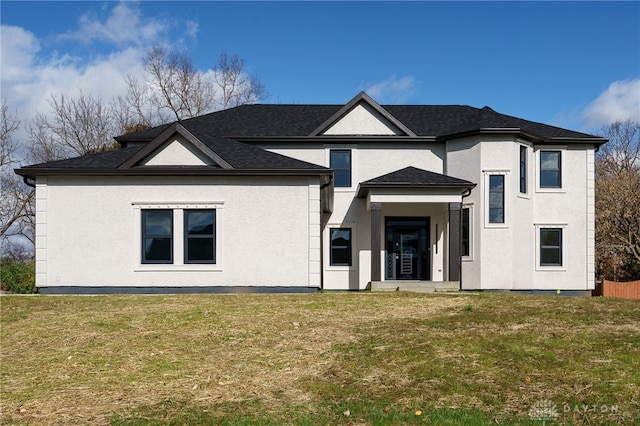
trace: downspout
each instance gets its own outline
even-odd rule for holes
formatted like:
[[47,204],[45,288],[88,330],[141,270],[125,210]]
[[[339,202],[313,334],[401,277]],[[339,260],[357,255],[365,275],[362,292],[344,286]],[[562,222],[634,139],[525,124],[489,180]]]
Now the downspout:
[[[324,220],[323,218],[324,212],[321,211],[320,226],[321,226],[320,233],[320,266],[321,264],[320,277],[321,280],[320,285],[321,292],[324,288],[324,243],[323,224]],[[332,173],[326,183],[322,184],[320,187],[320,193],[322,197],[323,190],[332,184],[333,180],[333,175]]]
[[26,175],[24,176],[23,177],[23,182],[27,185],[33,188],[36,188],[35,181],[31,176]]

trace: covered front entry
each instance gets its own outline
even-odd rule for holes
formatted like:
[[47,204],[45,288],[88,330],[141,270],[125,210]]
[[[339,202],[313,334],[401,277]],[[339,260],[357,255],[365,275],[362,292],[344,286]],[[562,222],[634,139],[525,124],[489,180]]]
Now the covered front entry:
[[431,280],[431,255],[429,217],[386,217],[385,224],[385,251],[386,255],[385,268],[385,280]]
[[393,282],[417,282],[417,286],[425,286],[424,282],[436,282],[460,288],[461,278],[461,214],[462,200],[475,187],[474,183],[437,173],[411,167],[359,183],[357,197],[366,199],[367,209],[370,213],[370,234],[371,238],[370,253],[370,274],[367,278],[373,290],[385,282],[391,283],[390,288],[401,288]]

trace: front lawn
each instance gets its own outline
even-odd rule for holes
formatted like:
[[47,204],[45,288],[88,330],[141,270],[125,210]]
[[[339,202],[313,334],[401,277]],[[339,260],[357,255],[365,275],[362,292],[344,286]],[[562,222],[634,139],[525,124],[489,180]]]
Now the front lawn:
[[359,424],[523,424],[628,425],[640,423],[640,302],[598,298],[541,297],[498,294],[431,295],[400,293],[322,293],[301,295],[263,294],[152,296],[2,296],[1,301],[0,375],[2,424],[267,424]]

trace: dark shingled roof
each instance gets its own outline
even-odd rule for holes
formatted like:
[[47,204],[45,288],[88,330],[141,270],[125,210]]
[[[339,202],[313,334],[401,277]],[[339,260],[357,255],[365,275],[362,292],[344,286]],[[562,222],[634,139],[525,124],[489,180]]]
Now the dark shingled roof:
[[54,161],[32,165],[23,168],[22,170],[29,169],[59,168],[70,169],[95,169],[99,168],[114,169],[121,165],[125,161],[140,150],[143,146],[135,146],[106,152],[86,155],[62,160]]
[[249,169],[253,170],[268,169],[309,169],[328,170],[327,168],[279,154],[264,150],[264,149],[229,139],[217,137],[207,134],[193,133],[196,137],[235,169]]
[[[192,118],[116,137],[124,148],[119,150],[29,166],[19,169],[17,173],[23,175],[45,174],[49,171],[68,170],[84,171],[135,170],[134,163],[149,154],[149,149],[141,151],[141,146],[127,147],[129,143],[151,142],[159,136],[163,137],[177,128],[182,132],[196,138],[193,143],[206,145],[213,153],[206,154],[224,160],[218,164],[210,166],[191,166],[190,169],[200,168],[224,170],[303,170],[328,171],[329,169],[264,150],[250,143],[257,143],[261,138],[284,139],[291,138],[324,144],[323,136],[311,136],[320,128],[345,113],[359,102],[368,103],[407,132],[414,132],[405,137],[405,141],[417,137],[434,138],[441,141],[480,132],[506,132],[520,135],[538,142],[566,142],[588,140],[595,144],[604,143],[605,139],[586,134],[501,114],[488,107],[480,108],[457,105],[391,105],[381,106],[362,92],[345,105],[303,105],[263,104],[245,105]],[[426,179],[428,175],[405,169],[385,179],[418,178]],[[436,182],[436,178],[431,176],[432,183]]]
[[363,182],[359,185],[357,197],[364,198],[370,188],[399,187],[449,188],[456,188],[462,191],[473,188],[476,184],[468,181],[445,175],[425,170],[410,166]]
[[[209,134],[233,138],[290,137],[306,137],[326,120],[341,109],[344,105],[307,105],[256,104],[242,106],[181,121],[180,123],[192,133]],[[384,109],[419,136],[429,136],[443,139],[452,135],[494,128],[519,129],[523,132],[542,139],[562,138],[577,139],[588,138],[599,139],[594,136],[501,114],[488,107],[479,109],[471,106],[453,105],[382,105]],[[168,127],[164,125],[131,134],[117,137],[119,142],[151,140]]]

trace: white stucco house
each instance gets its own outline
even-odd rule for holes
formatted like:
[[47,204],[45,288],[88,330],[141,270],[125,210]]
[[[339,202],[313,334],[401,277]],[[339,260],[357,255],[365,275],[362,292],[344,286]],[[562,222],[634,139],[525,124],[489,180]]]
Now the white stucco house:
[[360,290],[412,286],[441,289],[587,292],[594,288],[594,153],[606,139],[497,113],[488,107],[417,105],[380,105],[363,92],[344,105],[246,105],[117,137],[120,150],[24,167],[15,171],[36,188],[36,285],[41,293],[273,291]]

